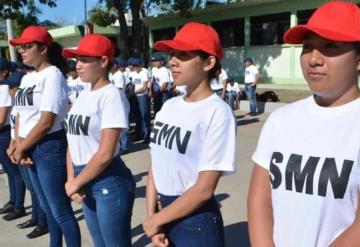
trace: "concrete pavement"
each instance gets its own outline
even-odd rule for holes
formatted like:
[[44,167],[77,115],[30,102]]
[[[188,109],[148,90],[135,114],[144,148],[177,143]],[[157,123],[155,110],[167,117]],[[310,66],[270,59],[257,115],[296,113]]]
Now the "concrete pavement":
[[[256,146],[259,134],[262,126],[268,115],[265,113],[255,117],[246,116],[244,112],[235,111],[238,125],[237,144],[237,173],[231,176],[223,177],[220,181],[215,194],[217,199],[221,205],[221,210],[223,215],[225,227],[226,247],[242,247],[249,246],[247,231],[246,203],[247,193],[252,167],[251,156]],[[132,149],[134,151],[122,157],[133,173],[137,184],[135,205],[133,211],[132,224],[133,246],[137,247],[150,246],[149,241],[143,232],[141,224],[145,217],[145,189],[147,173],[147,168],[150,158],[149,149],[145,146],[141,144],[133,144]],[[0,247],[46,247],[49,243],[48,234],[39,238],[30,240],[24,236],[33,229],[18,230],[15,225],[28,219],[29,216],[10,222],[6,222],[0,218]],[[92,246],[92,242],[87,230],[80,206],[73,204],[75,212],[81,228],[83,246],[88,247]],[[8,193],[6,175],[0,174],[0,207],[8,201]],[[27,192],[26,201],[27,210],[30,214],[31,211],[29,194]]]

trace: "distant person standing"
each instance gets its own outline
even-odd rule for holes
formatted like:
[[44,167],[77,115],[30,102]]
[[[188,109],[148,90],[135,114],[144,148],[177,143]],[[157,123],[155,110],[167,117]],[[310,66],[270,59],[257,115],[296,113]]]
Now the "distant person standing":
[[250,108],[250,115],[255,116],[257,115],[257,105],[255,93],[257,84],[260,78],[258,69],[256,67],[253,63],[253,62],[252,58],[248,57],[244,57],[246,58],[242,61],[245,63],[245,90],[247,98],[249,102]]
[[154,102],[154,110],[155,114],[160,110],[165,101],[169,99],[170,97],[169,90],[168,90],[171,82],[169,70],[164,66],[165,64],[165,58],[163,55],[159,54],[154,54],[151,58],[152,64],[153,66],[151,72],[152,82],[151,87],[152,95]]
[[76,71],[76,62],[73,60],[67,60],[67,71],[68,73],[66,78],[67,82],[69,88],[68,95],[70,102],[71,105],[74,101],[79,95],[83,90],[89,90],[89,86],[88,83],[82,82]]
[[211,80],[210,85],[213,92],[223,99],[225,98],[226,86],[226,82],[228,78],[227,72],[222,68],[220,66],[217,70],[216,75],[216,77]]

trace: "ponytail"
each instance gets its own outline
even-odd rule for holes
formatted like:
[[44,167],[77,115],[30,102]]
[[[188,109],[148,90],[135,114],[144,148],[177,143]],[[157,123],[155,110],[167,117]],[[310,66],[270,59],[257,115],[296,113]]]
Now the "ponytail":
[[48,46],[48,59],[51,64],[55,66],[64,74],[66,73],[66,60],[62,55],[62,51],[63,47],[58,43],[57,42],[53,42],[51,46]]

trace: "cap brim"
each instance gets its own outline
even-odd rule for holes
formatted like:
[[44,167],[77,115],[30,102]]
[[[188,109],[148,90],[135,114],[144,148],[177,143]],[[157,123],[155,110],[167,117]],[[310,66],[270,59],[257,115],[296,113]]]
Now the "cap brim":
[[77,49],[63,49],[62,54],[63,57],[66,58],[74,58],[78,56],[83,56],[98,57],[102,57],[102,55],[97,54],[84,51]]
[[16,38],[9,41],[9,43],[13,46],[21,45],[30,43],[36,41],[34,40],[20,38]]
[[171,50],[190,51],[201,50],[200,48],[191,44],[184,42],[176,40],[164,40],[162,41],[157,41],[154,46],[156,50],[164,52],[167,52]]
[[304,38],[308,33],[312,32],[324,38],[335,41],[344,42],[351,42],[360,41],[360,40],[351,36],[349,36],[335,32],[333,32],[328,30],[320,29],[312,27],[305,25],[299,25],[290,29],[284,34],[284,38],[283,39],[285,43],[294,44],[299,44],[303,43]]

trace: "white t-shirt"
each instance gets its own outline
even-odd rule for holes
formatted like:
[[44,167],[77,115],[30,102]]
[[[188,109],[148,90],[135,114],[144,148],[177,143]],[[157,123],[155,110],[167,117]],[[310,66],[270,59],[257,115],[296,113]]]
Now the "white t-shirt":
[[256,76],[259,72],[255,65],[251,64],[253,65],[251,65],[245,68],[245,83],[254,83],[256,79]]
[[219,75],[219,79],[215,78],[211,80],[210,85],[212,90],[218,90],[223,89],[224,85],[224,81],[228,79],[228,77],[227,72],[223,69],[221,69],[221,73]]
[[20,117],[19,124],[19,136],[25,138],[36,124],[37,124],[41,116],[41,111],[50,112],[56,114],[55,120],[51,128],[48,133],[52,133],[62,129],[62,123],[68,108],[68,87],[64,77],[58,68],[53,65],[38,72],[35,71],[27,74],[22,78],[21,84],[16,93],[15,100],[15,107]]
[[263,127],[256,150],[252,157],[253,161],[269,171],[272,188],[272,202],[274,222],[274,241],[276,246],[306,247],[311,246],[326,247],[354,222],[356,214],[360,181],[360,168],[359,164],[360,152],[360,98],[342,106],[334,107],[321,107],[316,104],[315,99],[311,96],[303,100],[288,105],[272,113]]
[[179,95],[186,95],[187,93],[187,87],[184,85],[180,85],[182,86],[176,86],[175,89],[176,90],[179,92]]
[[236,82],[235,81],[233,85],[232,86],[229,82],[227,85],[227,90],[225,91],[229,92],[233,92],[238,93],[241,91],[240,88],[239,84]]
[[82,81],[81,81],[80,77],[78,77],[75,79],[69,76],[67,79],[67,84],[69,88],[68,95],[70,102],[73,103],[74,101],[82,91],[86,90],[90,90],[91,86],[90,83],[86,83]]
[[[131,71],[129,74],[129,81],[135,86],[135,90],[137,90],[143,86],[144,82],[148,81],[150,80],[150,76],[148,70],[144,68],[143,67],[139,73],[138,73],[135,71]],[[136,94],[139,95],[143,95],[147,94],[147,90],[144,91],[144,92]],[[146,89],[148,86],[149,85],[146,85]]]
[[[128,121],[129,105],[123,91],[117,89],[112,83],[94,91],[85,91],[77,98],[65,119],[65,129],[67,133],[67,139],[72,160],[74,165],[83,165],[88,163],[89,161],[98,150],[101,136],[101,129],[114,128],[128,129]],[[115,151],[114,156],[118,155],[119,146],[118,142]]]
[[[0,108],[5,107],[12,107],[13,103],[12,98],[9,92],[9,87],[8,85],[4,85],[0,84]],[[10,110],[4,124],[3,123],[3,127],[9,125],[9,118]]]
[[154,88],[155,91],[159,91],[161,87],[164,83],[168,83],[168,87],[171,82],[170,75],[168,69],[165,67],[163,66],[159,68],[155,67],[153,67],[151,72],[152,76],[152,81]]
[[109,73],[109,79],[112,84],[114,84],[114,86],[125,91],[125,87],[127,83],[126,84],[126,79],[124,73],[118,70],[114,73]]
[[236,141],[236,125],[234,116],[229,106],[215,94],[205,99],[197,102],[189,103],[184,100],[182,95],[166,101],[161,110],[157,113],[152,131],[150,136],[150,140],[152,167],[155,185],[158,192],[165,195],[180,195],[196,183],[199,172],[204,171],[223,171],[225,175],[235,173]]

